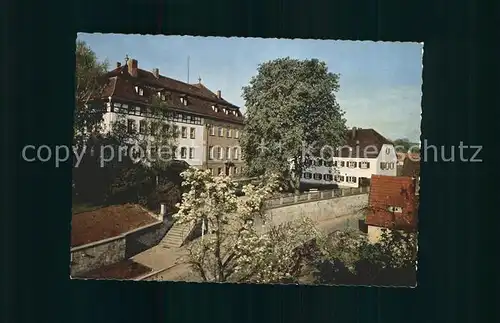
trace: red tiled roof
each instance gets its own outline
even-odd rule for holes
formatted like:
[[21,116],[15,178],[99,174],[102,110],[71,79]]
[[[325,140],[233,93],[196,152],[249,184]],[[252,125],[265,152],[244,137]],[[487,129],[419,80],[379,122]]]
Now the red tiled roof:
[[377,158],[384,144],[393,144],[392,142],[373,129],[362,129],[358,128],[348,130],[345,134],[345,146],[348,146],[352,148],[352,151],[346,148],[341,148],[340,153],[341,157],[366,158]]
[[[208,118],[217,119],[240,124],[244,124],[244,118],[239,108],[222,98],[218,99],[217,95],[201,84],[192,85],[167,77],[160,75],[157,79],[153,73],[142,69],[137,69],[137,76],[134,77],[129,74],[127,64],[112,70],[105,75],[109,80],[102,93],[101,98],[111,97],[118,101],[149,105],[153,96],[159,91],[168,91],[171,95],[171,99],[168,103],[170,109],[197,114]],[[142,87],[145,93],[142,97],[136,93],[135,88],[137,85]],[[180,102],[180,97],[187,95],[189,104],[186,106]],[[218,112],[212,110],[212,104],[219,107]],[[223,106],[230,112],[226,115],[222,110]],[[231,111],[236,111],[237,115],[233,115]]]
[[[366,224],[380,227],[406,229],[416,229],[417,201],[415,194],[415,181],[410,177],[400,177],[392,176],[372,175],[371,180],[371,185],[369,197],[369,212],[366,218]],[[395,212],[389,211],[388,207],[400,207],[403,212]]]
[[129,231],[158,221],[147,211],[137,205],[129,204],[123,205],[113,205],[72,215],[71,242],[71,246],[74,247],[117,236],[121,234]]

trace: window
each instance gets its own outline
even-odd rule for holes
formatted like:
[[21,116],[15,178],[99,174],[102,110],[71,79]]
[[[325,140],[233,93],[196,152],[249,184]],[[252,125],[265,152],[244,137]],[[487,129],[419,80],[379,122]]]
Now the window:
[[185,106],[189,105],[188,104],[188,100],[187,97],[184,96],[180,98],[181,103]]
[[233,149],[233,158],[234,160],[238,160],[239,158],[238,152],[238,148],[236,147],[234,148]]
[[238,174],[238,167],[235,166],[234,169],[234,174]]
[[213,146],[209,146],[209,160],[213,160],[214,159],[214,155]]
[[189,159],[194,159],[194,148],[189,148]]
[[152,122],[150,126],[150,135],[153,136],[157,135],[158,129],[158,124],[154,122]]
[[314,173],[313,178],[314,176],[314,180],[321,180],[322,178],[322,174],[318,173]]
[[303,178],[307,179],[311,179],[312,178],[312,174],[308,172],[304,172],[306,173],[303,173]]
[[216,147],[216,150],[215,159],[220,160],[222,159],[222,148],[220,147]]
[[169,131],[169,125],[167,124],[163,124],[162,127],[162,132],[163,134],[167,134]]
[[176,138],[180,135],[179,134],[178,126],[174,125],[173,128],[173,137]]
[[370,168],[370,163],[368,162],[360,162],[359,165],[359,167],[363,169],[367,169]]
[[227,137],[230,138],[231,138],[232,134],[232,130],[231,129],[227,129]]
[[139,133],[142,134],[146,134],[147,132],[147,124],[146,120],[140,120],[139,123]]
[[235,130],[235,138],[238,139],[240,134],[239,131],[240,130]]
[[230,157],[231,154],[230,151],[230,147],[226,147],[225,152],[225,157],[226,159],[230,159],[231,155]]
[[350,161],[348,163],[348,167],[351,168],[356,168],[357,164],[356,162]]
[[174,146],[172,148],[172,158],[174,159],[176,158],[177,148],[178,147]]
[[351,183],[356,183],[357,179],[356,177],[352,176],[347,176],[346,178],[346,182]]
[[222,174],[222,168],[218,168],[217,170],[217,174],[220,175]]
[[143,89],[138,86],[136,86],[135,89],[137,94],[140,94],[138,95],[143,96],[144,94],[144,93]]
[[335,176],[334,178],[336,182],[343,182],[344,180],[344,176],[343,176],[337,175],[339,176]]
[[402,212],[402,208],[401,207],[393,206],[389,206],[388,209],[389,212],[400,213]]
[[182,138],[187,138],[187,127],[181,127],[181,134]]
[[166,101],[166,96],[164,92],[158,92],[158,95],[162,101]]
[[212,105],[212,109],[214,112],[218,112],[218,108],[214,105]]
[[152,147],[149,147],[149,153],[151,157],[155,158],[159,156],[158,151],[158,147],[154,146],[150,146]]
[[394,167],[394,163],[386,162],[381,162],[380,165],[381,170],[386,170],[393,169]]
[[186,159],[187,155],[187,149],[186,147],[182,147],[181,150],[181,157],[182,159]]
[[210,174],[213,175],[214,175],[214,171],[213,168],[209,168]]
[[317,160],[313,160],[313,166],[323,166],[323,161],[320,159],[315,159]]
[[160,147],[162,146],[158,147],[158,156],[162,162],[163,161],[166,160],[168,158],[169,158],[170,151],[168,149],[164,149],[167,147]]
[[137,115],[141,115],[141,107],[135,107],[135,113],[133,114]]
[[344,167],[345,166],[345,162],[344,161],[340,161],[340,167]]
[[193,128],[190,128],[190,139],[195,139],[195,130],[197,129]]
[[218,135],[219,137],[223,137],[224,135],[224,129],[223,127],[219,127],[218,130]]
[[112,109],[111,107],[111,112],[114,112],[119,113],[120,111],[121,104],[119,103],[114,103]]
[[323,177],[324,180],[327,181],[331,181],[333,180],[333,176],[330,174],[324,174]]
[[337,161],[333,161],[332,163],[333,167],[337,167],[338,166],[338,162]]
[[132,133],[136,131],[135,130],[136,125],[135,120],[129,119],[127,121],[127,131],[128,133]]
[[211,136],[215,136],[215,127],[211,125],[210,127],[209,125],[210,129],[210,134]]

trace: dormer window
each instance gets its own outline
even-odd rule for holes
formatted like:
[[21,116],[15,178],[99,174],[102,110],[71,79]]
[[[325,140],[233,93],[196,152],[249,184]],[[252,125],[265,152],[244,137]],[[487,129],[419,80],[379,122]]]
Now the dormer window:
[[233,111],[233,115],[237,116],[237,112],[235,111]]
[[216,112],[220,111],[217,109],[219,108],[214,105],[212,105],[212,110]]
[[167,98],[165,93],[160,91],[159,93],[158,91],[158,95],[159,97],[162,101],[166,101]]
[[389,212],[398,213],[402,213],[402,208],[397,206],[389,206],[388,209]]
[[138,86],[136,86],[135,89],[136,93],[141,96],[145,95],[144,94],[144,92],[142,88]]
[[187,96],[181,96],[180,99],[181,103],[185,106],[189,105],[188,104],[188,101]]

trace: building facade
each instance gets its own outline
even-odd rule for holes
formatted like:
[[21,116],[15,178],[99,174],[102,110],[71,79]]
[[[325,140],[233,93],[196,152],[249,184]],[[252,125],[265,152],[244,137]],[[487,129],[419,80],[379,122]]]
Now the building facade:
[[397,176],[397,156],[392,142],[388,140],[373,129],[360,129],[354,128],[345,133],[345,144],[341,147],[332,147],[333,151],[333,157],[327,161],[320,158],[313,159],[308,166],[304,169],[301,180],[302,183],[309,184],[328,185],[335,184],[341,187],[360,187],[360,182],[364,179],[369,180],[372,175]]
[[220,120],[210,119],[212,120],[207,120],[206,134],[208,147],[207,158],[207,168],[211,170],[212,174],[216,175],[221,174],[230,175],[237,177],[242,174],[244,164],[241,153],[241,148],[239,145],[239,140],[243,126],[243,124],[230,123]]
[[[244,118],[238,107],[225,100],[222,96],[220,91],[212,92],[202,84],[200,79],[198,84],[190,84],[160,75],[158,68],[151,71],[139,69],[137,60],[129,59],[123,66],[118,62],[116,67],[106,75],[107,81],[100,99],[106,102],[106,110],[103,117],[103,131],[111,131],[113,122],[123,119],[129,132],[137,131],[144,138],[154,142],[156,134],[154,130],[147,125],[160,116],[162,127],[172,130],[176,134],[172,151],[174,159],[183,160],[192,166],[207,170],[211,164],[209,147],[218,144],[224,147],[238,147],[238,138],[234,138],[231,130],[231,137],[227,137],[226,133],[223,141],[214,142],[209,140],[211,128],[215,125],[222,125],[225,129],[241,129],[244,123]],[[161,103],[160,115],[153,113],[152,107],[157,105]],[[221,159],[222,165],[227,159]],[[237,158],[238,165],[242,162]]]

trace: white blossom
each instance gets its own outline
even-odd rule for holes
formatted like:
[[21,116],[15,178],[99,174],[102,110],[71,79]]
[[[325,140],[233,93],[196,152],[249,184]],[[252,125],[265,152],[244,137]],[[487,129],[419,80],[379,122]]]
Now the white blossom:
[[[312,222],[306,218],[276,226],[271,224],[263,210],[264,201],[278,190],[278,176],[270,174],[262,178],[261,184],[255,185],[249,184],[243,187],[244,198],[239,198],[235,195],[236,185],[228,176],[212,176],[209,172],[191,168],[182,174],[184,180],[183,185],[190,189],[182,195],[182,202],[178,204],[179,210],[175,217],[179,223],[193,222],[199,223],[204,219],[208,226],[208,235],[189,244],[189,262],[192,268],[204,281],[225,282],[248,282],[265,283],[280,282],[296,278],[301,266],[302,259],[297,251],[304,243],[315,238],[317,234]],[[265,224],[262,231],[257,232],[254,222],[255,217],[260,217]]]

